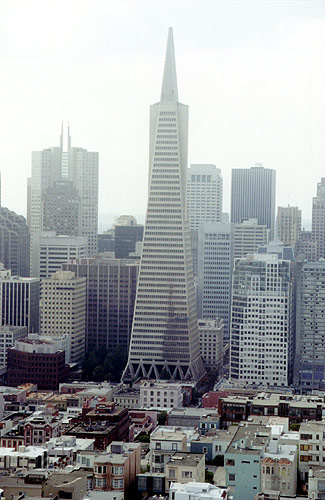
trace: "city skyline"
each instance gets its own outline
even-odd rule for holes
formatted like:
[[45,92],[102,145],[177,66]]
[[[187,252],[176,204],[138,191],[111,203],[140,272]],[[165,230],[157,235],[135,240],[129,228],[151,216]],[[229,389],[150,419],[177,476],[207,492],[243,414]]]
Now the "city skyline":
[[[322,176],[325,153],[322,142],[325,133],[324,112],[324,63],[321,50],[324,45],[325,5],[319,2],[216,2],[192,3],[188,13],[182,0],[177,2],[173,10],[166,13],[161,2],[123,2],[123,7],[114,2],[97,1],[95,10],[86,0],[77,11],[74,1],[66,9],[66,19],[60,19],[60,37],[56,37],[56,29],[41,21],[48,15],[55,27],[61,10],[47,6],[33,0],[28,9],[19,1],[0,5],[1,20],[0,57],[5,77],[0,84],[0,89],[7,99],[3,104],[2,136],[6,138],[0,156],[0,167],[3,179],[3,206],[26,215],[26,181],[30,171],[31,150],[41,150],[53,144],[62,118],[69,119],[76,143],[100,153],[100,215],[107,212],[143,214],[145,210],[148,124],[146,113],[147,105],[153,101],[161,67],[162,45],[167,26],[173,25],[178,48],[178,58],[184,99],[191,107],[189,163],[211,163],[220,168],[224,181],[224,210],[229,212],[231,168],[248,168],[261,161],[264,167],[277,169],[278,187],[277,205],[296,205],[303,210],[303,220],[311,220],[311,199],[314,193],[314,186]],[[288,181],[293,168],[298,171],[293,184]],[[205,29],[197,27],[197,13]],[[33,34],[28,38],[24,20]],[[74,15],[75,29],[67,20]],[[155,18],[155,28],[146,21]],[[307,169],[311,173],[306,180],[303,175]],[[17,185],[17,172],[22,182]]]

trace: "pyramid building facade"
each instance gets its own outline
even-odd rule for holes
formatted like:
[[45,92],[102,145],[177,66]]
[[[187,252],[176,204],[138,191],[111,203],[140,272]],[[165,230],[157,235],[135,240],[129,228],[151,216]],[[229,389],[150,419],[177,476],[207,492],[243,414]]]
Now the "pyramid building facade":
[[178,380],[198,380],[205,373],[200,353],[189,224],[186,213],[186,179],[188,136],[188,107],[178,102],[177,80],[172,29],[170,27],[168,38],[162,89],[160,102],[151,106],[150,113],[149,186],[149,194],[141,260],[128,361],[123,377],[124,381],[140,377],[167,378]]

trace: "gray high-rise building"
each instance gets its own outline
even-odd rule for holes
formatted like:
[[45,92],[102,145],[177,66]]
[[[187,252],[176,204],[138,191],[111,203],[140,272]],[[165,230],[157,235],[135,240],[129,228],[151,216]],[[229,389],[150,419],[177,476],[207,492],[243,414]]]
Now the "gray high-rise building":
[[138,273],[139,264],[138,260],[120,259],[115,259],[108,257],[104,253],[88,259],[80,259],[62,265],[63,270],[73,271],[77,278],[86,278],[86,351],[102,349],[111,350],[119,346],[127,351],[130,339]]
[[291,261],[280,259],[277,253],[265,253],[263,254],[250,254],[246,258],[236,259],[233,274],[231,335],[230,350],[230,379],[235,382],[242,382],[267,386],[277,386],[286,387],[292,382],[293,354],[294,314],[293,305],[293,265]]
[[225,340],[229,339],[230,312],[231,300],[231,284],[234,254],[234,228],[232,223],[207,223],[199,226],[198,235],[198,284],[197,291],[198,313],[200,318],[207,319],[213,319],[218,318],[223,320],[224,324],[224,336]]
[[2,266],[0,269],[0,325],[22,326],[27,327],[27,333],[39,332],[39,310],[40,288],[40,283],[38,278],[32,278],[12,276],[10,270],[5,270]]
[[186,213],[186,179],[188,136],[188,107],[178,101],[177,81],[172,28],[169,30],[166,57],[160,102],[151,106],[150,122],[149,175],[149,195],[133,323],[128,362],[123,375],[123,379],[133,379],[141,376],[145,377],[198,380],[205,373],[200,351],[189,225]]
[[295,367],[295,374],[294,381],[296,386],[305,391],[314,390],[325,390],[325,276],[325,262],[312,262],[310,263],[297,263],[297,269],[296,306],[296,344]]
[[[69,228],[73,230],[72,236],[75,235],[76,229],[73,225],[73,220],[80,219],[80,228],[77,232],[79,236],[86,236],[88,241],[88,257],[97,253],[98,216],[98,153],[71,146],[70,134],[68,129],[67,147],[63,147],[63,130],[60,139],[60,146],[46,149],[42,151],[36,151],[32,153],[32,172],[29,201],[30,205],[27,209],[30,220],[31,254],[31,273],[34,277],[38,271],[33,266],[33,247],[36,233],[42,232],[46,225],[59,227],[59,233],[66,226],[66,236]],[[58,191],[63,189],[63,182],[71,182],[70,188],[66,183],[64,196],[60,197]],[[71,196],[70,201],[73,208],[69,215],[67,211],[69,189]],[[48,215],[53,208],[54,216],[52,223]],[[58,215],[61,210],[62,218]]]
[[6,269],[10,269],[14,275],[29,276],[29,235],[26,220],[23,216],[18,215],[14,212],[4,207],[0,207],[0,260]]
[[295,247],[300,236],[301,230],[301,217],[302,219],[301,210],[297,207],[291,207],[290,205],[287,207],[278,207],[277,216],[277,235],[280,241],[282,241],[284,245]]
[[221,222],[222,217],[223,197],[223,181],[220,169],[217,169],[215,165],[205,164],[192,164],[187,170],[187,209],[190,226],[190,230],[197,230],[200,224],[205,223]]
[[325,258],[325,177],[321,178],[321,182],[317,184],[317,193],[316,197],[313,197],[312,208],[312,240],[316,242],[316,259]]
[[57,235],[76,236],[81,236],[81,201],[77,191],[74,187],[71,181],[62,180],[60,181],[55,181],[52,186],[48,188],[44,194],[43,209],[43,231],[55,231]]
[[270,231],[271,240],[274,236],[275,212],[276,170],[263,168],[261,164],[256,164],[255,167],[247,169],[239,169],[237,168],[232,170],[231,203],[231,222],[236,223],[241,223],[245,220],[250,218],[257,219],[259,225],[265,225]]
[[1,206],[1,173],[0,176],[0,262],[3,264],[5,269],[11,269],[12,274],[26,277],[29,276],[29,233],[25,218],[6,208]]

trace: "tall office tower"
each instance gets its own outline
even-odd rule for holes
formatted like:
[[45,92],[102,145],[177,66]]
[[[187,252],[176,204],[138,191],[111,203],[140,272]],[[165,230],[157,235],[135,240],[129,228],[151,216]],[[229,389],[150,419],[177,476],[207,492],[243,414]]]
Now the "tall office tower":
[[296,344],[295,367],[295,386],[303,390],[325,390],[325,317],[324,313],[325,295],[325,262],[316,262],[297,265],[296,313]]
[[54,231],[43,231],[34,236],[34,255],[33,266],[40,278],[47,278],[57,271],[61,270],[62,264],[77,259],[87,257],[88,242],[86,237],[61,236],[57,236]]
[[317,260],[320,258],[325,258],[325,177],[321,178],[321,182],[317,184],[317,193],[316,197],[313,197],[312,210],[312,240],[317,242],[317,252],[316,256]]
[[143,234],[144,226],[136,224],[115,224],[115,258],[121,259],[129,257],[131,253],[135,252],[136,248],[136,243],[141,242],[143,238]]
[[139,376],[159,378],[167,372],[171,379],[188,379],[199,380],[204,373],[204,368],[200,353],[189,226],[186,214],[186,180],[188,129],[188,107],[178,102],[176,70],[172,29],[169,28],[166,57],[160,102],[151,106],[150,121],[149,178],[149,195],[137,292],[128,362],[123,375],[124,379],[135,378]]
[[0,270],[0,325],[22,326],[26,326],[28,333],[39,332],[39,292],[40,286],[39,279],[35,278],[29,278],[16,276],[12,276],[10,270],[6,270],[2,267]]
[[76,236],[81,236],[81,225],[80,198],[75,188],[73,187],[72,182],[63,180],[61,181],[55,181],[51,187],[44,193],[43,210],[43,231],[55,231],[57,235]]
[[82,277],[86,279],[87,292],[86,315],[86,351],[102,349],[111,350],[118,346],[122,347],[126,352],[129,347],[136,291],[139,264],[138,260],[117,259],[109,258],[104,254],[88,259],[80,259],[64,264],[61,268],[74,272],[77,277]]
[[70,362],[75,363],[80,363],[84,358],[85,352],[86,312],[86,278],[76,278],[74,272],[64,271],[58,271],[49,278],[46,278],[41,281],[41,297],[40,320],[41,334],[45,336],[58,337],[68,336],[70,347]]
[[1,172],[0,175],[0,263],[2,263],[5,269],[10,269],[14,275],[29,276],[29,236],[28,229],[25,218],[6,208],[1,206]]
[[293,267],[290,261],[279,259],[277,254],[255,254],[236,260],[233,275],[231,336],[230,349],[230,380],[266,386],[280,386],[287,387],[292,381],[293,343],[294,322],[293,313]]
[[205,164],[192,164],[187,170],[187,211],[191,230],[197,230],[200,224],[205,223],[221,222],[222,215],[223,195],[223,181],[220,169],[217,169],[215,165]]
[[244,219],[254,218],[258,220],[258,224],[265,225],[270,229],[270,237],[274,238],[275,201],[276,179],[276,170],[263,168],[261,164],[256,164],[255,167],[247,169],[232,169],[232,176],[231,199],[231,222],[236,223],[241,223]]
[[0,260],[4,265],[6,269],[10,269],[14,275],[29,276],[29,236],[25,218],[4,207],[0,207]]
[[287,207],[278,207],[277,218],[277,233],[278,239],[286,245],[290,246],[295,247],[300,235],[301,231],[301,210],[297,207],[293,207],[289,206]]
[[26,220],[28,228],[30,229],[31,225],[31,177],[28,177],[27,180],[27,205]]
[[[59,205],[62,209],[62,221],[58,216],[58,211],[56,211],[54,220],[57,227],[72,227],[72,218],[76,211],[76,191],[80,201],[80,228],[79,235],[88,237],[88,256],[94,255],[97,251],[98,199],[98,153],[71,146],[71,137],[68,129],[67,144],[65,149],[63,143],[63,130],[61,133],[60,146],[38,151],[32,153],[32,172],[29,201],[31,205],[27,207],[27,212],[30,216],[31,256],[33,255],[33,247],[36,234],[44,229],[44,222],[50,224],[49,219],[46,214],[48,210]],[[56,195],[59,185],[63,181],[71,181],[73,188],[71,195],[71,204],[75,207],[69,215],[65,208],[68,202],[65,194],[65,200],[61,199]],[[37,277],[37,269],[33,268],[33,258],[31,257],[31,274]],[[76,228],[73,228],[73,236]]]
[[77,191],[80,197],[81,223],[81,236],[86,236],[88,240],[88,256],[91,257],[97,253],[98,236],[98,152],[89,152],[85,149],[73,147],[70,151],[69,162],[69,179],[73,184]]
[[259,225],[257,219],[249,219],[242,222],[244,223],[234,225],[234,258],[239,258],[246,257],[247,254],[256,252],[259,246],[268,244],[269,238],[269,231],[265,225]]
[[200,225],[198,233],[198,286],[197,290],[198,308],[199,317],[205,319],[222,319],[224,323],[224,339],[228,340],[229,336],[231,297],[231,284],[234,254],[234,233],[233,224],[213,223]]

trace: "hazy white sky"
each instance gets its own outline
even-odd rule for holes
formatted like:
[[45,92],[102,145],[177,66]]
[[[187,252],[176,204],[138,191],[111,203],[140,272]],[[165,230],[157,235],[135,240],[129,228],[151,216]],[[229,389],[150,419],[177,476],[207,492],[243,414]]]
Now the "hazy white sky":
[[70,121],[73,145],[100,152],[100,212],[145,214],[147,193],[149,105],[159,99],[168,26],[173,26],[174,32],[180,101],[190,105],[189,163],[214,163],[222,170],[224,181],[224,210],[229,211],[231,168],[252,166],[256,162],[277,170],[277,204],[299,205],[303,210],[303,218],[309,220],[311,215],[311,199],[321,176],[325,176],[325,1],[164,0],[7,0],[0,0],[0,147],[0,168],[2,172],[2,204],[20,213],[26,214],[26,177],[30,175],[31,151],[57,145],[62,118]]

